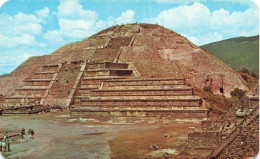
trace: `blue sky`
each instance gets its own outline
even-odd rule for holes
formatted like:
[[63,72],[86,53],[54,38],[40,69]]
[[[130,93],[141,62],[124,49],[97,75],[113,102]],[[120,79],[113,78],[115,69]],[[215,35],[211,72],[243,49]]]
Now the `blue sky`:
[[139,23],[156,23],[173,30],[183,35],[197,45],[200,45],[233,37],[242,36],[253,36],[259,34],[259,11],[258,7],[253,1],[245,0],[7,0],[0,0],[0,74],[4,74],[9,73],[31,56],[37,56],[51,53],[65,44],[81,40],[97,32],[113,25],[138,22]]

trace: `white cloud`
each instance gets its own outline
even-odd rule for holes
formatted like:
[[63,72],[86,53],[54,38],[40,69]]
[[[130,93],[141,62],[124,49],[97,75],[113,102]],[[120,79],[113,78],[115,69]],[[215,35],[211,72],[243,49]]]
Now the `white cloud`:
[[105,22],[102,20],[98,21],[95,25],[96,27],[101,28],[105,28],[107,26],[106,22]]
[[48,41],[50,45],[64,45],[66,43],[62,37],[62,35],[60,35],[60,33],[57,29],[52,31],[48,31],[44,34],[43,38]]
[[9,73],[15,69],[15,68],[21,64],[30,57],[33,56],[37,56],[52,52],[51,51],[51,49],[47,48],[38,49],[36,48],[26,47],[22,46],[22,47],[19,46],[13,49],[7,49],[1,50],[0,63],[0,74]]
[[79,2],[79,0],[69,0],[65,1],[60,1],[60,3],[58,7],[58,11],[57,15],[59,18],[68,19],[79,19],[94,20],[96,17],[96,12],[94,11],[88,10],[84,10],[82,5]]
[[94,32],[92,31],[96,28],[94,27],[95,21],[79,20],[73,20],[63,19],[59,19],[60,30],[61,34],[67,37],[79,39],[80,38],[84,38],[93,34]]
[[161,3],[172,4],[185,4],[197,2],[202,2],[207,0],[153,0],[157,3]]
[[20,45],[27,46],[37,46],[44,47],[45,45],[44,43],[40,43],[36,41],[34,36],[27,34],[26,34],[19,36],[11,37],[5,36],[1,34],[0,35],[0,47],[5,47],[12,48]]
[[119,25],[124,24],[131,23],[135,22],[135,12],[132,10],[127,10],[124,12],[122,12],[120,16],[115,18],[111,16],[110,16],[104,21],[105,20],[101,20],[97,22],[96,22],[95,26],[98,28],[103,29],[109,27],[110,27],[117,24]]
[[187,31],[194,30],[198,28],[196,27],[201,27],[208,24],[208,19],[209,19],[211,15],[210,11],[207,7],[202,4],[198,3],[194,3],[193,5],[189,6],[186,5],[178,7],[163,11],[155,18],[148,19],[144,20],[147,22],[154,23],[158,23],[167,27],[174,29],[179,29]]
[[[188,4],[197,2],[202,3],[202,2],[206,2],[208,0],[153,0],[157,3],[173,4],[179,4],[183,5],[184,4]],[[235,3],[251,7],[258,7],[256,6],[257,0],[213,0],[211,1],[220,2],[228,2]],[[253,2],[254,1],[256,2]]]
[[19,13],[15,15],[12,19],[13,22],[15,22],[15,24],[28,23],[41,23],[42,21],[42,19],[32,14],[25,14],[21,12],[19,12]]
[[[135,12],[132,10],[127,10],[124,12],[122,12],[120,16],[115,18],[113,17],[108,17],[107,20],[101,20],[97,21],[97,15],[95,11],[88,10],[84,10],[83,7],[78,0],[69,0],[65,1],[60,1],[58,8],[58,12],[53,14],[58,16],[59,29],[55,31],[60,35],[58,41],[62,41],[61,39],[65,40],[66,42],[66,39],[81,40],[81,39],[89,36],[97,32],[98,30],[106,28],[116,24],[123,24],[130,23],[134,22],[134,18]],[[50,32],[45,34],[45,39],[49,41],[50,41],[48,34],[50,34]]]
[[41,9],[43,10],[35,11],[36,15],[31,14],[27,14],[20,12],[13,16],[11,16],[5,13],[0,14],[0,34],[1,40],[0,38],[1,43],[0,46],[5,47],[5,46],[9,48],[16,47],[20,45],[29,46],[36,46],[43,47],[46,45],[43,43],[37,42],[35,37],[41,35],[42,33],[42,23],[45,23],[44,16],[45,18],[47,14],[48,15],[49,10],[50,9],[46,8]]
[[35,12],[38,16],[44,18],[48,17],[48,16],[50,12],[49,8],[46,7],[41,10]]
[[213,1],[227,2],[237,3],[243,5],[249,6],[252,7],[256,7],[255,3],[251,0],[215,0]]
[[[259,34],[258,30],[259,22],[258,9],[254,8],[249,8],[243,12],[241,11],[230,12],[224,9],[216,10],[212,12],[208,9],[208,7],[200,3],[195,3],[192,5],[186,5],[177,7],[162,11],[157,17],[143,20],[144,22],[153,23],[157,23],[173,30],[180,33],[185,33],[195,44],[199,45],[204,44],[207,42],[211,42],[225,38],[235,37],[241,35],[246,35],[250,36]],[[209,35],[211,37],[205,37]]]
[[7,2],[9,0],[1,0],[0,3],[0,9],[3,5],[3,4]]
[[93,34],[97,31],[97,28],[95,27],[95,23],[97,16],[95,11],[88,10],[84,10],[83,7],[78,0],[67,0],[65,1],[61,0],[58,7],[58,12],[53,14],[57,15],[58,19],[59,29],[45,33],[45,39],[49,41],[53,41],[50,38],[50,34],[56,34],[60,35],[55,39],[57,39],[59,43],[63,43],[65,38],[69,40],[67,41],[79,40]]
[[126,11],[121,13],[121,16],[117,17],[116,20],[116,24],[123,24],[130,23],[134,22],[134,18],[135,12],[132,10],[128,10]]
[[28,23],[26,24],[25,24],[14,26],[14,31],[19,33],[26,34],[34,34],[32,35],[40,34],[42,31],[42,26],[40,24],[32,23]]
[[206,44],[217,41],[223,40],[223,38],[222,34],[221,34],[218,32],[210,32],[212,33],[203,34],[205,35],[190,36],[184,33],[182,35],[188,39],[195,44],[199,46],[205,44]]

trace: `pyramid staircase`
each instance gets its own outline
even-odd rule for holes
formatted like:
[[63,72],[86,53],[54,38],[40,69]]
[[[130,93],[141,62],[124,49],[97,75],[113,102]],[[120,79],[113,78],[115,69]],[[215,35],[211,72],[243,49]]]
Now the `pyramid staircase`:
[[[95,118],[128,117],[153,117],[196,118],[203,119],[207,117],[207,109],[201,108],[202,102],[201,98],[194,96],[193,89],[185,85],[185,79],[164,79],[160,78],[142,79],[126,79],[119,77],[111,79],[107,78],[108,79],[100,78],[103,76],[89,77],[88,76],[95,73],[87,72],[81,84],[79,91],[79,96],[75,97],[75,107],[71,109],[71,116],[79,117],[79,116]],[[99,72],[95,74],[101,74],[104,72]]]
[[[7,111],[3,111],[3,114],[19,114],[23,114],[27,112],[29,107],[31,110],[31,105],[37,103],[39,104],[37,105],[42,105],[47,97],[50,90],[55,80],[62,65],[60,64],[55,64],[51,65],[44,65],[39,71],[35,73],[30,77],[25,79],[23,82],[21,87],[14,90],[16,91],[10,96],[5,97],[5,110]],[[17,109],[22,110],[24,109],[24,111],[11,111],[14,110],[19,110]]]
[[78,87],[75,92],[74,101],[74,105],[78,108],[81,104],[81,100],[89,97],[91,91],[97,89],[99,89],[102,84],[102,81],[117,79],[124,79],[128,77],[131,77],[132,73],[132,70],[128,69],[128,64],[124,63],[101,62],[100,62],[98,63],[87,63],[83,72],[83,74],[78,85]]

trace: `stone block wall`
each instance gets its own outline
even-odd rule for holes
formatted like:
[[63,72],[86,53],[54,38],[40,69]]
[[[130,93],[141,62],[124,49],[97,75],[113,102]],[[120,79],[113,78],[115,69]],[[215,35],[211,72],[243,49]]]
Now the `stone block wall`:
[[218,146],[216,145],[220,144],[220,132],[218,131],[200,131],[196,132],[190,133],[188,135],[188,141],[189,147],[196,148],[213,147]]
[[254,157],[258,154],[259,150],[259,115],[257,115],[255,119],[250,122],[246,127],[242,128],[241,132],[221,153],[220,151],[219,155],[215,157],[219,159],[237,158],[241,159],[249,157]]

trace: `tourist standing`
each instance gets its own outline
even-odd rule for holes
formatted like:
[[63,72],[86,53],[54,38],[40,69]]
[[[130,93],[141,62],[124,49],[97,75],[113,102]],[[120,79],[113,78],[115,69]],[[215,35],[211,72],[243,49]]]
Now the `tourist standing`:
[[7,149],[9,153],[10,151],[10,140],[7,140]]
[[3,142],[6,142],[7,137],[6,133],[3,138]]
[[34,133],[34,132],[35,131],[31,130],[31,135],[33,139]]
[[8,132],[6,132],[5,135],[6,135],[6,139],[8,139]]
[[4,150],[2,151],[6,152],[6,142],[4,140],[3,144],[3,148]]
[[23,128],[22,127],[21,134],[22,140],[23,138],[23,137],[25,134],[25,129]]
[[29,139],[31,139],[31,129],[28,130]]
[[0,152],[2,152],[2,141],[0,139]]

